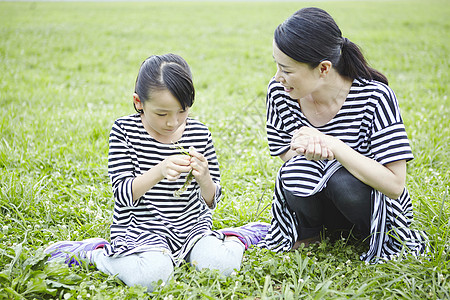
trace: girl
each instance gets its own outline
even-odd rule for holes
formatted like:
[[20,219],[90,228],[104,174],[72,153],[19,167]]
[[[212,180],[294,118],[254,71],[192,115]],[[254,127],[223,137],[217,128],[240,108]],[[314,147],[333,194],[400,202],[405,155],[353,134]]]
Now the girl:
[[133,101],[137,114],[116,119],[110,134],[108,171],[112,184],[115,201],[110,243],[103,239],[95,238],[77,242],[59,242],[47,248],[45,252],[51,254],[50,259],[61,258],[70,265],[78,263],[77,259],[87,259],[103,272],[114,275],[130,286],[139,284],[153,290],[158,279],[167,282],[176,266],[185,260],[200,269],[205,268],[216,269],[227,276],[235,269],[239,269],[244,251],[248,245],[256,244],[268,230],[268,225],[255,223],[222,232],[211,232],[212,220],[211,210],[215,208],[221,196],[219,167],[210,132],[204,124],[188,117],[189,109],[193,105],[195,92],[189,67],[183,58],[172,53],[160,56],[151,56],[142,63],[137,77]]
[[273,219],[269,235],[258,245],[279,251],[295,249],[302,243],[307,244],[318,240],[324,227],[330,230],[352,229],[363,238],[368,238],[369,250],[360,257],[363,261],[372,262],[399,254],[405,247],[415,254],[421,254],[427,251],[428,246],[426,234],[410,229],[412,214],[411,200],[405,186],[406,162],[413,158],[394,92],[389,88],[387,79],[384,75],[368,66],[359,48],[341,34],[340,30],[331,16],[323,10],[316,8],[305,8],[296,12],[275,30],[273,46],[273,56],[277,66],[277,73],[268,85],[267,106],[267,135],[271,155],[278,156],[285,162],[278,173],[272,209]]

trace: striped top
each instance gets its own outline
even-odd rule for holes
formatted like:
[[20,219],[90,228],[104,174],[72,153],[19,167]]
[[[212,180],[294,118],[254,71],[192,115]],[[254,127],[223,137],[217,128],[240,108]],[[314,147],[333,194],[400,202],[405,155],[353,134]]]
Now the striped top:
[[194,179],[178,199],[172,194],[184,185],[187,174],[182,174],[178,180],[172,181],[164,179],[144,194],[140,199],[133,201],[132,188],[132,183],[135,177],[155,166],[169,156],[181,154],[177,146],[187,149],[192,146],[207,159],[211,176],[216,185],[216,192],[213,209],[221,197],[219,166],[210,132],[205,125],[194,119],[188,118],[184,132],[177,145],[161,143],[150,136],[143,126],[139,113],[117,119],[112,127],[109,140],[108,174],[111,180],[115,202],[114,206],[113,221],[111,228],[111,245],[106,248],[106,253],[111,256],[121,256],[157,249],[170,253],[175,262],[181,260],[188,252],[197,240],[203,236],[211,233],[212,221],[211,209],[207,205],[201,195],[199,186]]
[[[287,151],[290,147],[293,132],[303,126],[313,127],[325,134],[338,138],[356,151],[384,165],[399,160],[412,160],[413,156],[406,133],[395,94],[388,86],[380,82],[355,79],[345,102],[336,116],[325,125],[317,127],[313,126],[303,114],[297,101],[290,98],[281,84],[272,79],[269,84],[266,102],[267,110],[267,137],[271,156],[277,156]],[[308,161],[303,155],[298,155],[283,164],[277,176],[272,207],[272,217],[271,228],[267,237],[258,245],[277,251],[289,251],[297,239],[297,220],[288,209],[282,190],[287,189],[295,195],[305,197],[320,192],[333,173],[342,166],[337,160]],[[412,219],[412,204],[406,187],[399,199],[391,199],[376,190],[372,191],[373,210],[371,220],[371,238],[369,251],[360,257],[367,262],[376,262],[380,258],[389,258],[400,253],[405,243],[414,255],[426,252],[428,245],[425,233],[409,229]]]

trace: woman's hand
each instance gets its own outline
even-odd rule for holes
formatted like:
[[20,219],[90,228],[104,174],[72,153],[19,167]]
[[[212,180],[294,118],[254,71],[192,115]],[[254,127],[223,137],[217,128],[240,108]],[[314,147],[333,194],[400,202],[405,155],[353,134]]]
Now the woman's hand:
[[327,141],[330,137],[313,128],[304,126],[295,132],[291,141],[291,149],[295,151],[300,155],[304,155],[306,159],[311,160],[326,160],[324,159],[333,160],[334,158],[334,154],[327,145]]
[[363,155],[356,151],[340,140],[331,136],[322,133],[316,129],[304,126],[295,132],[292,140],[291,147],[299,153],[304,155],[308,160],[336,159],[354,176],[366,184],[381,192],[392,199],[397,199],[401,194],[404,188],[406,175],[406,161],[402,160],[383,165],[374,160]]

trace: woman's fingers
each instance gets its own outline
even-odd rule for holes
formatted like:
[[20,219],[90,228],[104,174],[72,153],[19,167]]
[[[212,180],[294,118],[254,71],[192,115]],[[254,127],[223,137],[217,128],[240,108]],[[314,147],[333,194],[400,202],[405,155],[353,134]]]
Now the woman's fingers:
[[302,127],[301,129],[294,132],[293,137],[291,143],[291,149],[295,151],[300,155],[304,155],[306,159],[311,160],[326,160],[324,159],[332,160],[334,159],[334,155],[331,150],[327,146],[321,133],[314,129],[306,128]]

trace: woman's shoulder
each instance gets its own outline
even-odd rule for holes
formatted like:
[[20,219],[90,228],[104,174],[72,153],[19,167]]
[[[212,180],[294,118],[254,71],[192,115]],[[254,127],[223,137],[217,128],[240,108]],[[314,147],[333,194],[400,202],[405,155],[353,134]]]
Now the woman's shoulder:
[[275,80],[275,76],[274,78],[273,76],[269,82],[267,90],[269,95],[275,93],[280,94],[278,93],[285,94],[284,88],[281,83]]
[[394,92],[387,84],[374,80],[359,79],[355,79],[352,87],[351,92],[356,99],[362,100],[374,108],[374,112],[382,113],[380,114],[384,115],[388,114],[393,115],[397,115],[399,112],[399,105],[398,101]]
[[288,107],[292,106],[296,107],[297,105],[297,101],[291,98],[287,92],[285,90],[283,86],[280,82],[276,81],[274,77],[270,80],[270,81],[268,85],[266,101],[266,104],[270,107],[274,106],[279,107],[284,107],[288,106]]
[[351,92],[352,90],[354,93],[363,92],[368,92],[386,94],[393,94],[393,90],[386,84],[375,80],[369,80],[362,78],[358,78],[353,81]]

